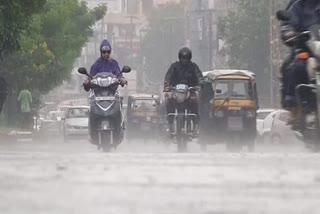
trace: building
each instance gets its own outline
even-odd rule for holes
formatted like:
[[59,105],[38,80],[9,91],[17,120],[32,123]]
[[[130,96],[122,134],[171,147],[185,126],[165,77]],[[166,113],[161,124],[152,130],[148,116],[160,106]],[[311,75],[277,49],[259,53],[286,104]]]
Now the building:
[[91,9],[99,5],[100,4],[107,4],[108,8],[108,13],[116,13],[114,14],[121,13],[122,11],[123,6],[122,4],[122,0],[84,0],[86,1],[89,8]]

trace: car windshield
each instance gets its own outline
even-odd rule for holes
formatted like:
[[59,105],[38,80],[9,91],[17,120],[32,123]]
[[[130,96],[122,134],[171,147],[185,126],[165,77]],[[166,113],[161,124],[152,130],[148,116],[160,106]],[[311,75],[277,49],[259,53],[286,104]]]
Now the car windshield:
[[132,106],[130,106],[134,109],[145,108],[155,108],[156,106],[156,101],[152,99],[137,99],[132,102]]
[[58,120],[58,118],[62,118],[64,116],[64,112],[60,111],[62,112],[58,111],[60,112],[49,112],[46,118],[46,119],[53,120]]
[[67,117],[70,118],[88,118],[89,114],[89,109],[87,108],[73,108],[69,109]]
[[269,115],[271,115],[269,114],[273,112],[271,111],[267,111],[269,112],[258,112],[257,119],[263,120]]
[[218,80],[214,82],[215,94],[215,98],[225,98],[229,97],[238,98],[251,98],[253,93],[251,85],[249,80]]

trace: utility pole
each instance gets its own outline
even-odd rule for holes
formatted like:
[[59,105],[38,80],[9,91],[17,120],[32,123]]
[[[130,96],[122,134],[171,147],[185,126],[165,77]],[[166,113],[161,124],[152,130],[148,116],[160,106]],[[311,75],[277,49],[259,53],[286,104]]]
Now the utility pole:
[[209,10],[209,61],[208,65],[209,70],[212,69],[213,65],[213,38],[212,39],[213,35],[212,27],[213,23],[212,21],[213,15],[213,10],[211,10],[213,9]]
[[270,95],[271,107],[274,107],[274,99],[273,82],[274,77],[273,74],[273,0],[269,0],[269,9],[270,29],[270,60],[269,64],[270,74]]
[[[200,38],[197,38],[196,41],[199,45],[198,47],[199,53],[202,56],[200,60],[202,62],[201,64],[204,68],[209,70],[213,68],[214,47],[218,45],[214,45],[218,42],[217,41],[213,41],[214,35],[213,28],[214,22],[214,18],[213,20],[216,10],[214,9],[195,9],[197,10],[187,11],[187,16],[188,20],[187,24],[189,25],[194,22],[189,20],[196,19],[201,20],[201,26],[198,26],[198,31]],[[192,33],[190,29],[193,27],[187,26],[189,30],[188,34]],[[192,35],[187,39],[192,40]]]
[[276,18],[275,15],[277,8],[277,1],[275,0],[269,0],[270,22],[270,87],[271,103],[272,107],[276,107],[279,103],[279,95],[279,84],[273,84],[278,80],[277,76],[278,78],[277,72],[279,72],[281,68],[281,63],[282,59],[281,55],[280,46],[281,46],[279,36],[279,23]]

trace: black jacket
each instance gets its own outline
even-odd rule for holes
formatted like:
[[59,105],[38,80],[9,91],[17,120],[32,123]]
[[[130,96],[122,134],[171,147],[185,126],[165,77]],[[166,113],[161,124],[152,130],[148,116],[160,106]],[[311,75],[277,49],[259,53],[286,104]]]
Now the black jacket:
[[178,84],[186,84],[190,87],[198,86],[200,84],[200,80],[203,75],[199,68],[197,64],[190,62],[187,64],[183,65],[179,62],[174,62],[171,66],[166,74],[165,78],[164,87],[176,86]]
[[304,0],[291,0],[287,8],[288,13],[289,11],[290,17],[290,21],[286,21],[281,24],[281,35],[283,40],[287,40],[289,38],[285,38],[284,34],[289,31],[302,32],[308,30],[310,26],[315,24],[319,25],[320,23],[320,1],[314,1],[319,3],[314,3]]

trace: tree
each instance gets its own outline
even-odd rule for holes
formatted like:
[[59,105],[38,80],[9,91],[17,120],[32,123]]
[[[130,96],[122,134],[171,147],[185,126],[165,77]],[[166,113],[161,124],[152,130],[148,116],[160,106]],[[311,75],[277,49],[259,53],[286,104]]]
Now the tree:
[[168,3],[158,8],[153,9],[149,14],[148,19],[148,29],[146,34],[142,41],[142,54],[145,58],[146,64],[144,70],[145,82],[149,83],[149,86],[153,89],[157,90],[162,82],[164,78],[165,74],[169,67],[171,63],[177,59],[178,49],[182,47],[185,43],[185,26],[184,9],[181,4],[172,3]]
[[[233,68],[242,69],[248,69],[254,71],[257,75],[259,89],[263,92],[269,91],[270,85],[266,80],[270,77],[269,71],[270,63],[270,15],[269,0],[236,0],[235,5],[236,9],[230,10],[226,16],[220,18],[218,28],[220,39],[223,39],[227,45],[227,54],[229,57],[228,65]],[[287,0],[283,0],[276,3],[279,4],[279,8],[283,8]]]
[[21,33],[29,27],[32,19],[32,14],[39,12],[44,4],[45,4],[46,0],[2,0],[0,3],[0,57],[6,52],[17,50],[19,47],[19,41]]
[[106,5],[101,5],[93,10],[88,9],[86,3],[75,0],[47,0],[40,13],[32,16],[32,22],[30,23],[29,30],[21,32],[20,41],[20,50],[11,54],[6,56],[2,66],[6,74],[8,80],[12,88],[18,90],[26,85],[34,89],[38,89],[41,93],[46,93],[55,87],[62,83],[62,81],[69,77],[75,60],[80,54],[82,48],[92,34],[92,27],[97,21],[103,17],[106,11]]

